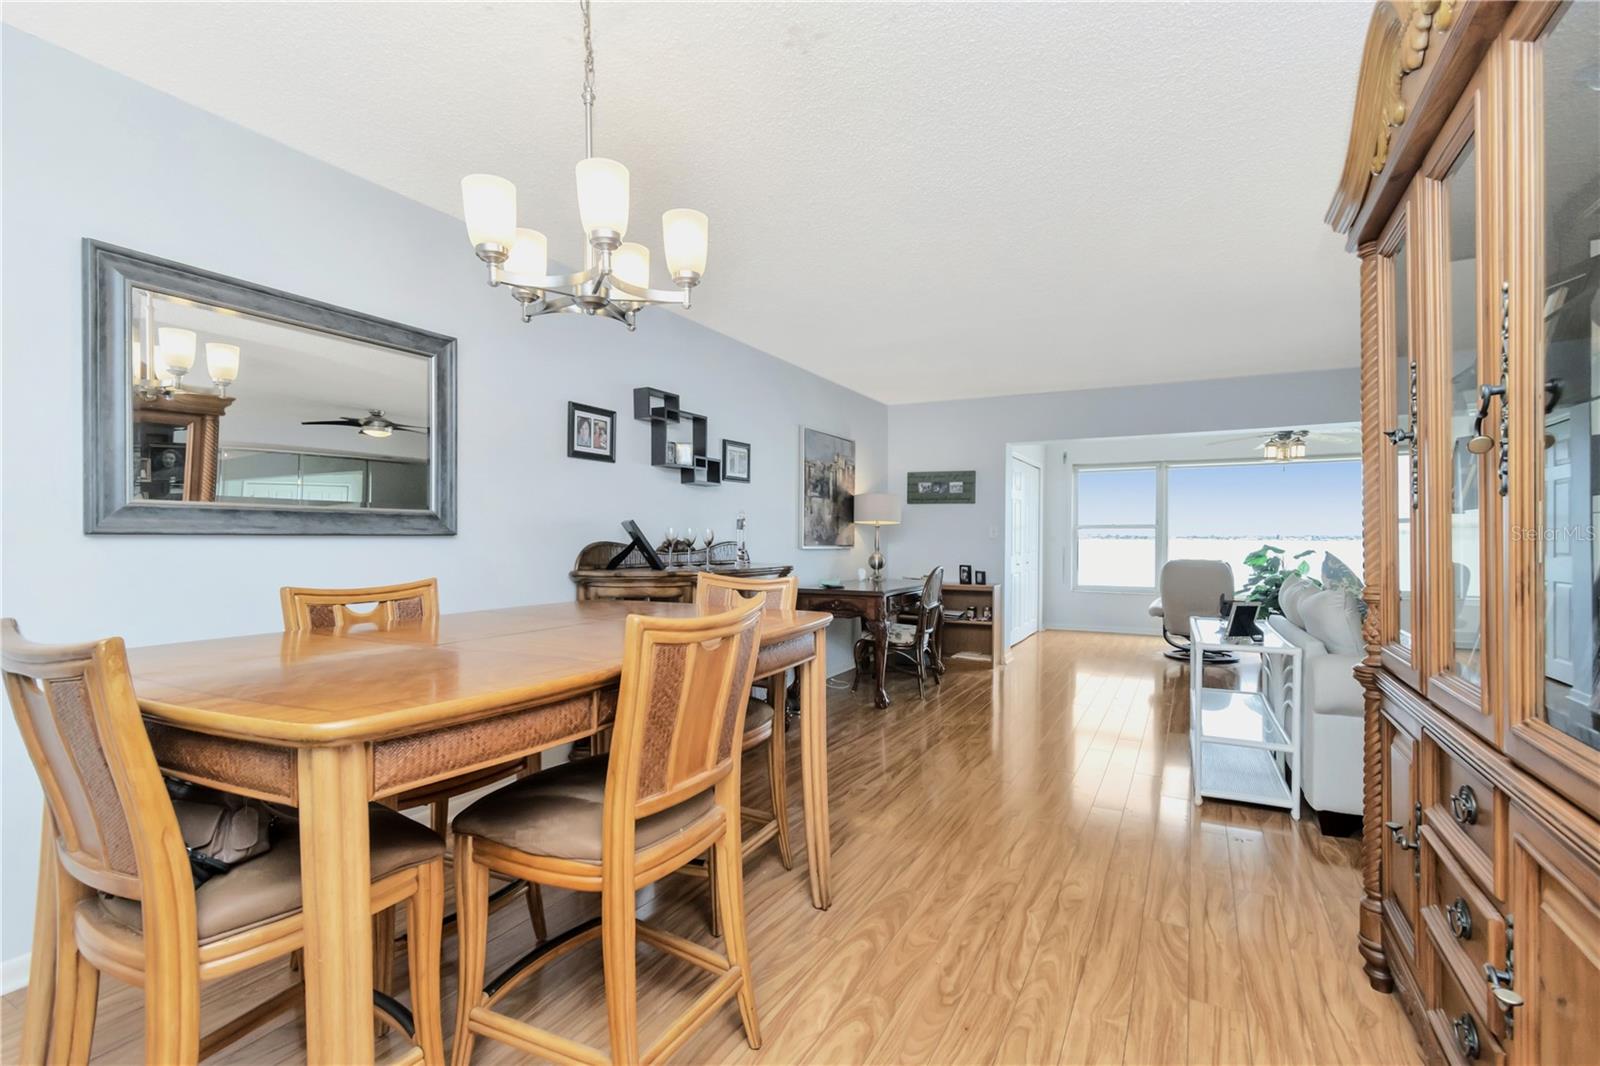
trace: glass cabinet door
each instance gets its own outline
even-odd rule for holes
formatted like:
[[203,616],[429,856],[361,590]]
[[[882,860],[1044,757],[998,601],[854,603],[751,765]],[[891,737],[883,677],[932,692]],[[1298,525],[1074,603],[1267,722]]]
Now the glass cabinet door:
[[1513,194],[1514,261],[1527,265],[1520,277],[1513,273],[1511,412],[1512,573],[1535,574],[1517,605],[1516,627],[1531,630],[1524,683],[1514,697],[1513,714],[1521,720],[1507,742],[1514,759],[1536,763],[1568,797],[1600,814],[1600,555],[1595,534],[1600,521],[1600,449],[1595,432],[1600,415],[1600,90],[1600,4],[1577,2],[1512,22],[1511,128],[1517,141],[1511,158],[1530,162],[1521,198]]
[[1412,294],[1416,284],[1413,234],[1408,229],[1413,207],[1408,203],[1391,223],[1378,251],[1385,267],[1380,274],[1382,357],[1386,365],[1381,386],[1382,431],[1388,442],[1391,484],[1385,488],[1384,512],[1388,530],[1383,549],[1388,562],[1380,618],[1384,660],[1391,670],[1419,689],[1422,681],[1416,668],[1418,525],[1419,485],[1417,465],[1418,369],[1415,359],[1416,313]]

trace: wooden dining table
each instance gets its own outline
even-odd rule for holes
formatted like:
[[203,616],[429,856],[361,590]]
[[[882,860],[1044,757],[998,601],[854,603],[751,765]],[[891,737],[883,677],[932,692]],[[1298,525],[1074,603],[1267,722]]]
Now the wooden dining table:
[[[299,808],[305,936],[306,1034],[310,1064],[371,1063],[374,1054],[368,805],[427,784],[516,759],[596,733],[613,718],[622,663],[624,622],[629,613],[676,616],[699,613],[694,604],[588,601],[447,614],[432,623],[226,638],[131,649],[134,685],[159,763],[167,774]],[[757,677],[794,668],[798,673],[804,825],[812,904],[821,910],[830,906],[826,731],[826,630],[832,616],[823,612],[769,610],[762,616]]]

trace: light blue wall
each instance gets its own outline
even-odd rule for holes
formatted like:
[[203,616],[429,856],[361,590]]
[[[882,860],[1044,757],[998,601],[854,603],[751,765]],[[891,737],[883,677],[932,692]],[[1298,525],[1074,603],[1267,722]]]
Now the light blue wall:
[[[1352,369],[895,406],[889,408],[888,481],[892,491],[904,495],[908,470],[977,469],[976,503],[905,506],[902,525],[885,528],[885,553],[895,574],[911,574],[942,564],[951,575],[962,562],[987,571],[991,581],[1002,581],[1005,573],[1005,448],[1009,443],[1309,425],[1359,419],[1358,374]],[[1050,470],[1046,470],[1046,508],[1057,508],[1065,503],[1060,493],[1050,494]]]
[[[737,511],[749,511],[754,558],[795,562],[803,578],[856,570],[867,553],[798,551],[798,428],[801,422],[856,439],[862,492],[884,484],[886,407],[669,312],[651,312],[634,335],[612,324],[563,316],[523,325],[506,293],[488,289],[458,221],[7,27],[3,31],[3,364],[3,526],[0,607],[36,639],[67,642],[120,633],[133,645],[271,630],[280,625],[276,590],[281,584],[358,585],[437,575],[446,611],[570,599],[567,571],[580,546],[619,535],[618,520],[635,517],[650,531],[693,525],[731,534]],[[81,238],[95,238],[459,338],[459,536],[449,538],[88,537],[82,534],[81,251]],[[680,391],[686,404],[709,416],[711,435],[752,442],[753,483],[697,490],[648,465],[648,427],[627,419],[632,389],[640,384]],[[9,713],[4,714],[0,846],[10,858],[0,875],[0,978],[12,979],[17,959],[28,950],[40,810],[38,791]],[[619,410],[616,465],[565,459],[564,417],[568,399]],[[847,644],[836,641],[832,666],[848,666]],[[714,257],[706,289],[717,284]]]

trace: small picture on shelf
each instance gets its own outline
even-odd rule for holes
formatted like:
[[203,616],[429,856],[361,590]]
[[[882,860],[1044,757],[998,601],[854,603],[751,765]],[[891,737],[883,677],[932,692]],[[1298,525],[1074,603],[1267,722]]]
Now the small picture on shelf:
[[569,401],[568,416],[567,452],[568,457],[610,462],[615,462],[614,433],[615,412]]
[[722,481],[749,483],[750,479],[750,458],[751,448],[750,443],[724,439],[722,443]]
[[986,571],[982,570],[976,570],[973,575],[973,583],[980,586],[988,584]]
[[970,564],[961,564],[959,567],[959,583],[963,585],[968,585],[972,584],[973,570]]

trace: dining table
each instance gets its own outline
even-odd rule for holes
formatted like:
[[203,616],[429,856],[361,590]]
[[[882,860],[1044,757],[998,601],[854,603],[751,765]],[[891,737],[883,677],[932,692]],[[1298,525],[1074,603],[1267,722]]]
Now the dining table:
[[[307,1056],[312,1064],[371,1063],[374,1054],[368,805],[416,788],[526,756],[598,733],[614,718],[623,657],[625,619],[631,614],[681,616],[701,613],[696,605],[614,601],[581,601],[446,614],[428,622],[222,638],[130,649],[134,688],[159,762],[166,774],[298,809],[304,916]],[[826,733],[826,612],[766,610],[762,616],[756,677],[768,677],[792,668],[798,676],[804,825],[811,903],[821,910],[830,906]]]

